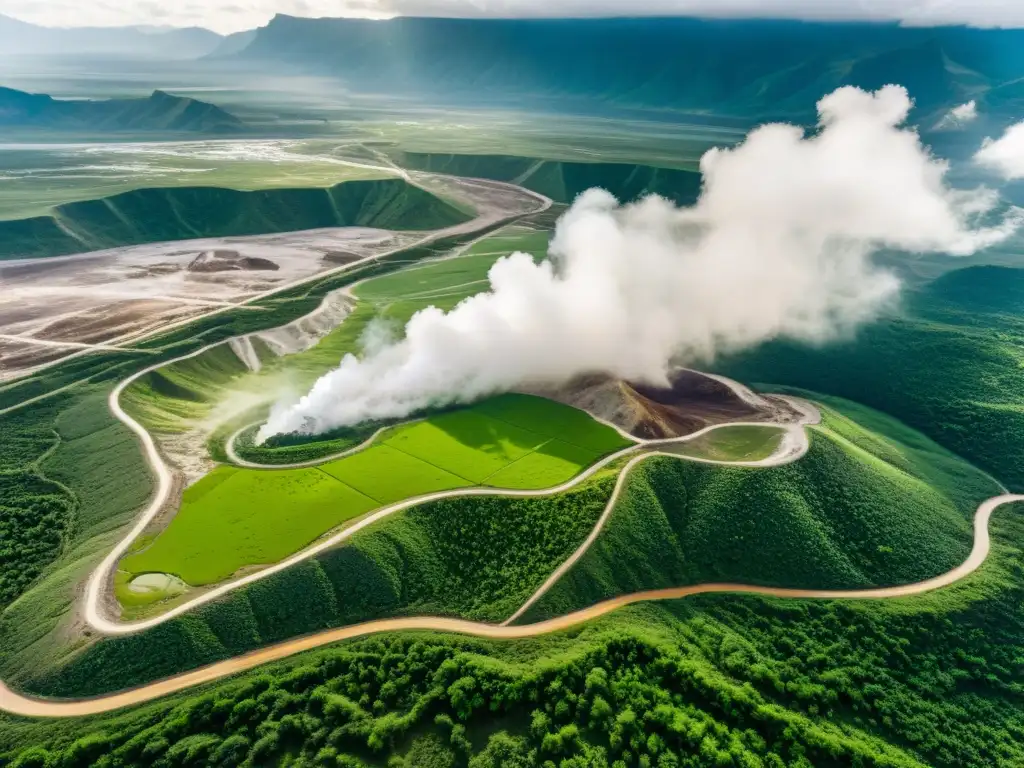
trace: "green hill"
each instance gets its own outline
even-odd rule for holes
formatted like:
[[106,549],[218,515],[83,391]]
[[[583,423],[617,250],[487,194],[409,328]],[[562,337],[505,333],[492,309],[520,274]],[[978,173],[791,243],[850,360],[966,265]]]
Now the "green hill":
[[593,187],[605,188],[622,201],[632,201],[649,194],[658,194],[680,204],[693,204],[699,195],[702,181],[699,172],[634,164],[568,162],[502,155],[464,155],[404,152],[398,158],[403,167],[462,176],[490,179],[515,183],[545,195],[558,202],[570,203],[581,193]]
[[450,204],[400,179],[343,182],[327,189],[305,188],[242,191],[213,187],[146,188],[100,199],[60,205],[48,216],[0,222],[0,259],[47,257],[145,243],[198,238],[255,235],[330,227],[359,226],[401,230],[425,230],[441,228],[467,221],[469,217]]
[[851,589],[916,582],[952,569],[966,558],[973,540],[971,522],[977,504],[998,492],[998,486],[980,472],[894,420],[848,402],[835,400],[825,414],[825,429],[813,431],[810,454],[794,464],[769,470],[716,468],[667,458],[652,459],[635,471],[604,532],[580,562],[525,615],[524,622],[567,613],[615,595],[702,582],[743,582],[770,586]]
[[36,127],[54,130],[81,131],[145,131],[220,133],[238,132],[244,128],[243,123],[235,116],[215,105],[188,97],[178,97],[156,89],[148,98],[96,100],[60,100],[44,94],[36,94],[0,87],[0,126],[7,128]]
[[609,498],[615,475],[606,471],[571,492],[551,498],[521,499],[501,498],[451,499],[410,509],[354,536],[349,542],[198,609],[138,635],[104,639],[59,662],[57,668],[28,672],[31,688],[59,695],[115,690],[301,634],[383,616],[431,614],[466,615],[496,622],[508,617],[579,544],[593,526]]
[[[827,416],[827,430],[815,433],[811,454],[795,464],[776,469],[731,469],[655,457],[637,468],[605,531],[580,563],[532,610],[529,619],[565,612],[621,592],[714,580],[828,588],[849,588],[906,583],[936,575],[961,563],[972,545],[971,520],[977,503],[999,491],[989,478],[896,421],[849,403],[836,401]],[[33,676],[32,688],[51,694],[74,695],[123,687],[295,635],[384,616],[432,614],[498,621],[511,616],[590,532],[611,493],[615,470],[606,470],[567,494],[535,499],[451,499],[409,509],[359,533],[340,546],[142,634],[96,642],[57,668]]]
[[1024,305],[1024,270],[999,267],[975,267],[952,272],[906,296],[904,312],[861,329],[855,339],[815,348],[778,341],[720,364],[721,371],[744,381],[793,386],[853,399],[895,416],[992,474],[1013,489],[1024,489],[1024,445],[1019,438],[1024,432],[1024,323],[1019,312]]
[[[201,57],[214,50],[225,38],[210,30],[199,27],[142,26],[41,26],[0,14],[0,49],[4,56],[61,57],[85,56],[102,57],[108,60],[127,59],[136,62],[143,60],[186,60]],[[54,16],[51,23],[63,25],[74,18],[62,16]]]

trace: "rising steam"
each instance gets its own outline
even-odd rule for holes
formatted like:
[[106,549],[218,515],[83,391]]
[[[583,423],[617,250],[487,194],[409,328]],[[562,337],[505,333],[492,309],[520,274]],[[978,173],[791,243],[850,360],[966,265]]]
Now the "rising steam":
[[366,420],[400,417],[428,407],[468,401],[514,388],[562,383],[582,373],[603,372],[628,380],[662,384],[673,362],[704,361],[778,337],[818,342],[848,331],[875,316],[898,293],[898,278],[871,263],[871,254],[881,248],[966,255],[1008,237],[1020,221],[1015,212],[992,227],[978,228],[976,222],[999,202],[989,190],[959,191],[945,185],[947,164],[930,156],[914,131],[903,126],[912,104],[904,88],[890,85],[873,94],[847,86],[819,102],[820,130],[808,137],[800,127],[778,124],[759,127],[734,149],[712,149],[701,160],[705,188],[696,206],[681,209],[656,196],[625,206],[598,188],[584,193],[558,223],[547,261],[538,264],[521,252],[498,261],[490,271],[490,291],[468,299],[448,313],[429,307],[410,319],[402,339],[369,342],[362,358],[349,355],[297,402],[278,404],[260,437],[286,432],[316,433]]

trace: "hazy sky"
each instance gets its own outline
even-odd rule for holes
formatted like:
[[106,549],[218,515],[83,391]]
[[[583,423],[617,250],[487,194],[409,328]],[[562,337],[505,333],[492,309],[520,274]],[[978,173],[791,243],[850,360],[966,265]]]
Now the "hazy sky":
[[28,21],[53,26],[156,24],[180,26],[200,25],[225,33],[262,25],[277,12],[301,16],[354,16],[387,17],[398,15],[475,16],[583,16],[665,14],[732,16],[772,16],[817,19],[852,19],[897,20],[912,24],[961,24],[1024,27],[1024,0],[178,0],[172,3],[158,0],[31,0],[0,0],[0,12]]

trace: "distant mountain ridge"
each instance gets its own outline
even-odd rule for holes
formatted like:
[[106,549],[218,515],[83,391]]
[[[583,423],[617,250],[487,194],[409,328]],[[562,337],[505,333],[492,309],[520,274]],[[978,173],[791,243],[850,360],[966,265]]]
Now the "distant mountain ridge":
[[0,56],[43,55],[78,55],[82,54],[147,58],[192,59],[206,55],[216,49],[224,37],[203,27],[169,28],[145,26],[60,28],[39,26],[0,14]]
[[55,130],[102,131],[149,131],[227,133],[241,130],[245,127],[238,118],[213,104],[156,90],[148,98],[97,100],[60,100],[45,94],[34,94],[0,86],[0,127],[43,127]]
[[1005,110],[1022,106],[1021,90],[1006,87],[1024,75],[1024,30],[984,30],[956,27],[920,28],[886,24],[660,18],[581,19],[492,19],[398,18],[387,21],[352,19],[307,19],[278,15],[233,57],[254,64],[336,76],[358,91],[413,94],[463,101],[515,103],[524,98],[544,99],[562,108],[595,103],[626,108],[665,109],[762,118],[812,114],[817,98],[843,84],[874,88],[896,81],[909,87],[922,111],[931,113],[974,98],[985,108]]

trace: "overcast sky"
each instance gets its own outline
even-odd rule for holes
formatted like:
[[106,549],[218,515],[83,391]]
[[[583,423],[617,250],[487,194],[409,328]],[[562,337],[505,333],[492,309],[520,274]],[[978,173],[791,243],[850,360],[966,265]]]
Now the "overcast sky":
[[0,12],[28,21],[51,26],[154,24],[180,26],[203,26],[225,33],[263,25],[277,12],[300,16],[356,16],[384,18],[399,15],[467,16],[586,16],[659,14],[778,17],[814,19],[850,19],[897,20],[912,24],[961,24],[1024,27],[1024,0],[175,0],[89,0],[0,0]]

